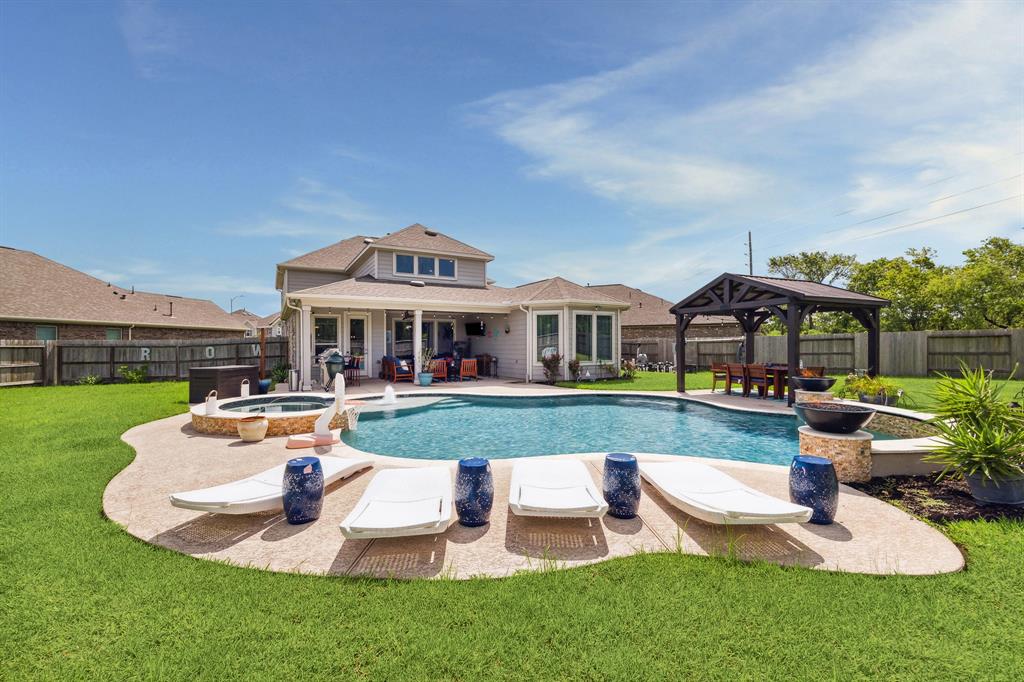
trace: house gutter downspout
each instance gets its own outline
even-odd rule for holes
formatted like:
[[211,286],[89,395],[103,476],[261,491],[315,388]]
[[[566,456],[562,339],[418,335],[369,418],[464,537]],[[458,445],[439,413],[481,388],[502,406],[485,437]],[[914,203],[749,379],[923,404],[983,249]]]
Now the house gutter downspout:
[[527,382],[532,382],[532,378],[531,345],[531,328],[532,317],[528,309],[521,304],[517,307],[526,314],[526,378]]
[[296,339],[296,347],[294,350],[298,355],[299,361],[294,364],[301,365],[301,343],[303,330],[302,327],[302,308],[294,305],[286,294],[283,298],[286,307],[287,307],[298,312],[298,333]]

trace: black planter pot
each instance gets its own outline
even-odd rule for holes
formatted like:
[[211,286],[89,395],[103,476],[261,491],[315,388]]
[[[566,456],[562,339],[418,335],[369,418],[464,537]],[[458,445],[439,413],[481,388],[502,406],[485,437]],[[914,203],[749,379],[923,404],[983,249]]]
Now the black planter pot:
[[836,378],[830,377],[801,377],[797,376],[793,378],[793,383],[796,389],[807,391],[823,392],[828,390],[836,383]]
[[843,403],[823,401],[824,402],[811,402],[795,403],[794,409],[800,417],[813,429],[829,433],[846,434],[854,433],[865,426],[875,414],[875,410],[868,407]]
[[1024,506],[1024,476],[1008,477],[999,477],[995,480],[987,479],[981,475],[965,476],[973,498],[982,504],[997,504],[1015,506]]

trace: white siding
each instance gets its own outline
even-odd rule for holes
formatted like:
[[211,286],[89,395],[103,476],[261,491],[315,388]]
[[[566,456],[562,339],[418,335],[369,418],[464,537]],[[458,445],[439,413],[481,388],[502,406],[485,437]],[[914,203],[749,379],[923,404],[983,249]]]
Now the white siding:
[[[480,315],[479,319],[485,323],[487,329],[493,333],[491,337],[469,337],[472,355],[489,354],[499,359],[498,368],[500,377],[526,380],[526,314],[516,309],[509,315]],[[457,329],[460,338],[464,338],[466,321],[476,321],[475,315],[461,321],[461,329]],[[510,333],[504,333],[507,325]]]
[[287,293],[301,290],[323,285],[343,280],[348,278],[347,274],[336,272],[308,271],[288,269],[286,272]]

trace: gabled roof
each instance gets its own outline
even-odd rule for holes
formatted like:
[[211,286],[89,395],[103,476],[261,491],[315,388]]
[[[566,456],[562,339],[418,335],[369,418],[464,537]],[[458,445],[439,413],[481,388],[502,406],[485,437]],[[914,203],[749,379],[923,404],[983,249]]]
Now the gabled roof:
[[290,293],[288,297],[301,298],[326,298],[354,300],[398,302],[403,301],[414,302],[449,303],[455,305],[478,305],[486,307],[508,307],[527,304],[550,303],[558,304],[585,303],[620,308],[625,308],[628,304],[559,277],[543,280],[512,288],[507,288],[490,285],[483,287],[466,287],[438,284],[415,285],[410,282],[377,280],[370,277],[348,279]]
[[258,328],[271,327],[279,321],[281,317],[281,312],[276,312],[261,318],[258,324]]
[[514,289],[518,294],[518,302],[527,303],[573,301],[591,301],[598,304],[602,303],[620,305],[623,301],[597,291],[590,287],[585,287],[558,276],[551,278],[518,286]]
[[[640,289],[620,284],[605,284],[603,285],[589,285],[590,289],[595,289],[603,293],[630,304],[630,308],[621,314],[621,325],[626,326],[659,326],[676,325],[675,317],[670,311],[672,302]],[[700,315],[692,321],[692,325],[738,324],[733,316]]]
[[375,240],[371,246],[373,248],[397,248],[438,253],[447,253],[493,260],[493,256],[485,252],[418,223],[417,223]]
[[366,240],[374,238],[361,235],[357,235],[278,264],[278,268],[287,267],[292,268],[334,270],[345,272],[351,263],[367,246]]
[[361,235],[346,239],[278,264],[278,273],[284,268],[327,270],[347,273],[356,263],[364,252],[382,248],[387,249],[407,249],[411,251],[458,255],[489,260],[494,260],[492,255],[417,223],[379,238]]
[[742,275],[724,273],[671,308],[674,314],[686,314],[739,310],[755,310],[762,306],[783,304],[788,300],[793,300],[801,304],[813,304],[820,310],[850,310],[856,308],[877,308],[889,305],[889,300],[829,285],[804,280]]
[[31,252],[7,247],[0,248],[0,318],[44,322],[68,322],[113,325],[132,325],[205,329],[221,331],[244,331],[244,320],[228,313],[211,301],[133,290],[111,284]]

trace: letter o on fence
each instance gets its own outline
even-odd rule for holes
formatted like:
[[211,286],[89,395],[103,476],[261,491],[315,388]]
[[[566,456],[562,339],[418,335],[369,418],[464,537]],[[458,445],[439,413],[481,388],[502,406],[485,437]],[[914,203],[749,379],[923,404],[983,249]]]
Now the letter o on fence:
[[215,357],[215,348],[212,346],[207,346],[205,349],[205,354],[206,358],[211,359]]

